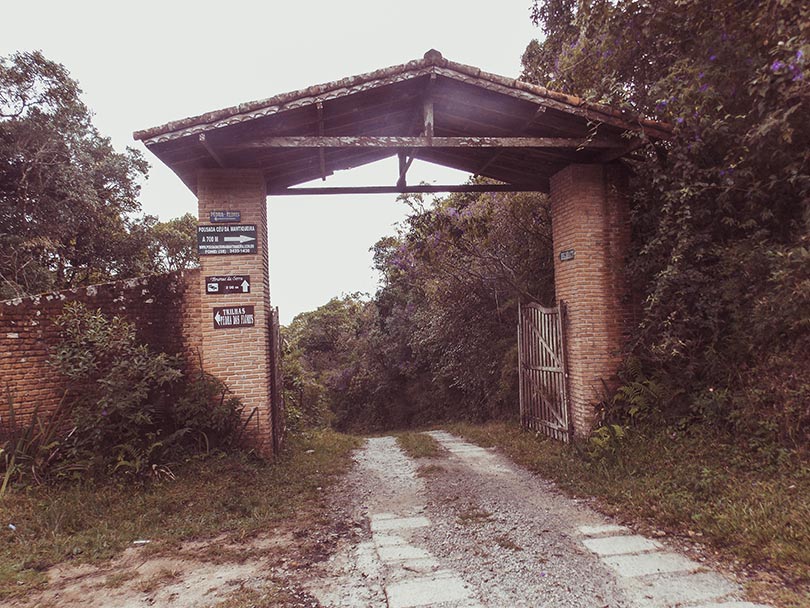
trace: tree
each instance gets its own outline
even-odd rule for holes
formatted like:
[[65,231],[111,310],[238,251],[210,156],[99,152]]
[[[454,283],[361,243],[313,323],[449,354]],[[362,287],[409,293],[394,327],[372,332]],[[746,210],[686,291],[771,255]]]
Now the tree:
[[[806,69],[810,43],[810,5],[795,1],[663,0],[654,2],[591,0],[535,0],[532,15],[545,34],[545,40],[531,42],[524,55],[524,77],[546,86],[669,121],[676,128],[673,140],[650,147],[628,163],[634,171],[634,255],[629,270],[644,298],[644,317],[635,334],[635,352],[668,388],[662,408],[675,417],[707,420],[736,429],[744,436],[777,436],[795,446],[810,433],[810,410],[806,407],[808,366],[810,296],[801,262],[806,259],[810,226],[810,83]],[[784,306],[775,306],[773,293],[786,295]],[[776,393],[766,397],[757,385],[770,385]]]
[[289,379],[309,410],[315,405],[330,409],[339,428],[392,429],[448,418],[483,419],[515,413],[517,400],[515,333],[518,300],[553,300],[552,261],[548,203],[543,195],[527,194],[459,194],[428,203],[418,196],[402,199],[412,210],[396,236],[383,237],[373,248],[375,265],[383,277],[382,286],[370,303],[353,298],[334,299],[315,311],[299,315],[284,333],[289,345],[284,369],[295,371]]
[[122,154],[114,150],[109,139],[101,136],[92,124],[92,115],[80,98],[81,91],[66,69],[36,51],[16,53],[0,59],[0,282],[0,296],[10,297],[94,282],[116,276],[133,253],[129,231],[132,224],[131,215],[140,209],[138,180],[146,175],[148,166],[138,151],[129,148]]
[[118,273],[122,276],[134,276],[182,271],[198,266],[199,262],[196,237],[197,229],[197,218],[189,212],[180,217],[161,222],[155,216],[147,215],[139,219],[132,220],[129,227],[130,256],[122,262]]

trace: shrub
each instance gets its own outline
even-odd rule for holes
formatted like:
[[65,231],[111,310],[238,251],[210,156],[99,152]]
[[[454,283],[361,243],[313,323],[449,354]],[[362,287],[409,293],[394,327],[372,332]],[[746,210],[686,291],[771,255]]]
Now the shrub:
[[66,380],[66,391],[60,407],[46,421],[36,412],[26,427],[15,424],[13,402],[8,398],[10,428],[3,433],[4,443],[0,443],[0,482],[4,488],[12,480],[38,483],[47,478],[81,477],[107,475],[143,476],[147,474],[171,475],[168,465],[175,460],[194,453],[235,447],[240,437],[242,404],[221,381],[200,369],[187,374],[183,372],[180,358],[157,352],[138,342],[134,326],[117,316],[108,319],[100,311],[91,312],[80,304],[68,304],[56,322],[60,329],[61,341],[51,354],[50,363]]

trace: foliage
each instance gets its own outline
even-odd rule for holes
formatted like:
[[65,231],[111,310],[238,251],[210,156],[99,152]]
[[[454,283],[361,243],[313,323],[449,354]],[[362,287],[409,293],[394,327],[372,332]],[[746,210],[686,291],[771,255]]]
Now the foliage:
[[131,476],[172,476],[168,464],[187,454],[237,447],[242,430],[242,404],[219,380],[201,370],[184,372],[178,358],[154,352],[138,341],[134,326],[119,317],[109,319],[99,312],[89,311],[80,304],[68,304],[57,321],[61,332],[61,341],[51,354],[51,364],[65,379],[66,391],[57,411],[44,418],[35,411],[28,424],[16,424],[13,402],[8,401],[8,428],[0,430],[0,469],[5,477],[4,486],[10,481],[38,484],[49,479],[76,479],[106,475]]
[[18,424],[13,398],[11,390],[7,387],[7,415],[0,418],[0,440],[0,470],[3,474],[0,484],[0,500],[6,494],[13,480],[29,474],[34,481],[40,482],[42,472],[48,470],[56,454],[55,447],[59,444],[55,440],[65,411],[63,399],[52,414],[44,419],[39,414],[39,406],[35,407],[27,424]]
[[284,360],[292,395],[307,393],[307,406],[321,413],[329,407],[339,428],[401,428],[449,417],[478,419],[510,414],[516,399],[516,372],[515,329],[518,300],[552,300],[550,226],[547,202],[543,195],[475,195],[463,194],[428,203],[418,196],[402,199],[412,210],[396,236],[382,238],[374,247],[375,264],[383,278],[381,288],[370,303],[353,296],[335,299],[313,312],[298,316],[284,334],[290,346]]
[[777,442],[792,449],[806,444],[810,431],[806,378],[810,373],[807,345],[810,310],[807,298],[806,255],[810,213],[810,123],[804,118],[810,110],[810,86],[807,72],[809,7],[799,2],[759,2],[664,0],[660,2],[547,0],[533,2],[533,17],[546,39],[530,43],[524,55],[524,77],[549,87],[669,121],[676,129],[671,141],[651,145],[630,163],[634,172],[633,189],[634,254],[628,270],[644,300],[644,317],[635,334],[634,353],[661,389],[657,408],[683,423],[707,420],[738,432],[743,441],[755,436],[759,445]]
[[115,151],[109,139],[101,135],[92,124],[92,113],[80,99],[81,90],[66,68],[36,52],[19,52],[0,59],[0,299],[148,274],[182,270],[196,265],[196,219],[190,214],[161,223],[153,216],[138,217],[140,180],[146,177],[148,165],[137,150],[128,147],[123,153]]
[[294,430],[328,425],[332,419],[330,404],[336,411],[339,407],[331,401],[339,399],[348,387],[347,380],[357,372],[358,358],[358,344],[365,306],[358,293],[331,300],[314,311],[299,314],[288,327],[283,328],[285,405],[288,426]]
[[132,243],[128,237],[129,215],[139,209],[137,180],[146,173],[147,165],[137,150],[128,149],[123,153],[116,152],[108,139],[99,134],[91,122],[91,113],[80,99],[80,89],[63,66],[48,60],[39,52],[23,52],[0,58],[0,253],[1,294],[8,297],[91,282],[110,276],[130,256]]
[[177,362],[163,353],[152,353],[148,347],[138,343],[133,325],[116,316],[109,320],[99,312],[90,312],[81,305],[68,305],[58,322],[63,339],[50,357],[55,369],[69,380],[70,422],[76,430],[66,440],[62,448],[68,460],[84,462],[89,469],[98,472],[113,473],[126,470],[139,474],[162,461],[161,455],[186,432],[185,428],[173,429],[160,419],[168,417],[168,385],[181,377]]
[[172,428],[182,429],[190,435],[190,439],[196,438],[199,442],[199,451],[207,452],[212,449],[226,449],[236,447],[243,431],[242,414],[244,407],[239,398],[232,394],[222,381],[205,371],[200,363],[199,369],[185,374],[180,382],[176,382],[172,394],[170,413]]
[[197,218],[189,212],[180,217],[161,222],[156,217],[148,215],[131,223],[130,236],[135,254],[125,262],[121,269],[121,274],[134,276],[165,273],[188,270],[199,265],[196,237],[197,231]]

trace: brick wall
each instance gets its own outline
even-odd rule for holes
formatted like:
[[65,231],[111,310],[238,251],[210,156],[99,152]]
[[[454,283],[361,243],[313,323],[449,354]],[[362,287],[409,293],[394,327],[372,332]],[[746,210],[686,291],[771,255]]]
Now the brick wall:
[[[225,382],[244,403],[247,415],[254,414],[246,431],[254,447],[262,454],[271,456],[273,447],[271,401],[271,383],[272,377],[270,331],[272,316],[270,304],[267,235],[266,185],[262,172],[246,170],[205,170],[199,172],[197,189],[200,224],[210,224],[210,211],[240,211],[242,224],[255,224],[257,228],[257,254],[223,255],[201,255],[201,279],[207,276],[250,275],[250,294],[210,295],[205,293],[205,283],[200,280],[197,291],[200,301],[199,316],[201,320],[202,352],[205,369]],[[254,326],[223,329],[214,327],[213,307],[237,307],[246,305],[254,306]]]
[[[552,226],[555,260],[555,285],[557,298],[568,304],[568,323],[566,329],[569,395],[575,435],[587,435],[594,422],[594,406],[603,396],[603,381],[610,386],[614,385],[631,312],[623,269],[630,236],[629,209],[624,195],[626,178],[621,166],[585,165],[571,165],[551,178]],[[561,261],[560,252],[574,250],[573,260]]]
[[107,315],[118,315],[135,324],[139,340],[150,345],[154,350],[183,355],[191,362],[201,343],[199,320],[194,317],[194,308],[199,306],[199,294],[188,286],[199,284],[199,270],[152,276],[50,293],[0,302],[0,373],[3,395],[0,416],[6,416],[6,388],[10,391],[17,412],[24,421],[39,402],[41,414],[56,407],[64,391],[63,381],[47,363],[50,351],[59,341],[59,332],[55,322],[67,302],[80,302],[93,311],[99,309]]

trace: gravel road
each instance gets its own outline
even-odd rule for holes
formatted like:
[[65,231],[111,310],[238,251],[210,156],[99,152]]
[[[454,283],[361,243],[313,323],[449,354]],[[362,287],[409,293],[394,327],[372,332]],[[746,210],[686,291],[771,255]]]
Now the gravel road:
[[352,534],[306,586],[323,606],[351,608],[432,606],[446,608],[504,608],[519,607],[600,608],[688,606],[698,608],[768,608],[740,600],[739,585],[654,541],[635,534],[556,490],[554,485],[535,476],[491,450],[472,445],[442,431],[429,433],[444,447],[441,456],[416,462],[403,454],[393,437],[372,438],[356,456],[356,466],[337,490],[339,517],[354,523],[357,534]]

